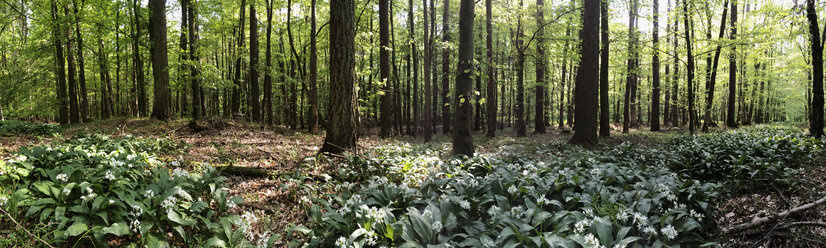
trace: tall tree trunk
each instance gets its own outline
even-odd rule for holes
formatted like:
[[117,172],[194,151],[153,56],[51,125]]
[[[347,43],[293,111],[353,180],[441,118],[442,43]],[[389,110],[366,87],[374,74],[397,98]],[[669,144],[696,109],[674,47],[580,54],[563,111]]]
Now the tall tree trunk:
[[[267,0],[267,12],[266,55],[266,61],[263,98],[264,123],[270,125],[274,123],[273,115],[272,84],[272,50],[271,46],[273,5],[273,0]],[[312,49],[313,55],[311,62],[311,80],[313,80],[316,73],[315,64],[315,58],[314,54],[315,50],[315,36],[313,35]],[[315,30],[315,4],[316,0],[312,0],[313,24],[313,30]],[[318,133],[317,118],[315,124],[315,129],[311,131],[313,135]],[[317,105],[316,106],[316,119],[317,117]],[[317,98],[314,103],[317,104]]]
[[413,92],[412,96],[413,112],[413,120],[411,121],[411,125],[413,130],[412,135],[417,137],[419,130],[419,110],[418,75],[419,71],[418,46],[416,42],[415,35],[415,29],[414,4],[413,0],[409,0],[409,11],[408,15],[410,40],[410,48],[412,52],[413,74],[412,82]]
[[[714,99],[715,83],[716,85],[717,68],[722,47],[722,45],[718,44],[715,51],[712,65],[711,74],[706,87],[707,92],[705,109],[704,122],[702,128],[702,132],[707,132],[709,127],[712,122],[711,117],[711,113]],[[724,10],[722,15],[722,19],[719,33],[718,40],[722,40],[723,36],[724,36],[727,16],[728,6],[728,1],[725,1],[724,6]]]
[[357,131],[358,125],[357,94],[355,80],[355,26],[354,22],[355,12],[353,0],[338,0],[330,2],[330,98],[328,103],[329,119],[327,123],[326,136],[324,143],[319,152],[329,152],[336,153],[355,148],[358,135]]
[[[240,116],[241,112],[240,108],[241,106],[241,95],[240,95],[242,88],[242,56],[238,56],[236,60],[235,69],[235,77],[234,82],[235,86],[232,91],[232,99],[231,108],[232,116]],[[244,47],[245,34],[244,29],[245,11],[246,1],[245,0],[241,0],[241,3],[239,19],[239,27],[237,50],[240,54]]]
[[574,129],[574,133],[570,141],[571,144],[588,145],[596,145],[598,142],[597,131],[598,91],[596,90],[599,86],[598,84],[599,38],[600,0],[584,0],[584,8],[582,12],[583,28],[580,33],[581,47],[581,58],[576,77],[576,86],[577,90],[574,91],[576,103]]
[[[65,34],[67,38],[66,43],[66,51],[68,70],[68,83],[69,105],[69,115],[71,123],[81,123],[79,108],[77,83],[75,78],[76,70],[73,47],[72,41],[72,37],[70,29],[66,29]],[[64,6],[64,13],[67,17],[70,15],[68,7]]]
[[59,124],[68,124],[70,121],[68,107],[66,74],[66,70],[64,62],[64,58],[63,43],[61,39],[62,35],[62,29],[58,22],[59,16],[57,6],[55,0],[51,0],[51,16],[55,23],[52,32],[52,40],[55,51],[55,57],[54,59],[56,64],[55,71],[57,88],[56,86],[57,93],[59,120]]
[[695,125],[696,119],[694,116],[694,84],[694,60],[692,51],[691,34],[693,30],[690,25],[691,19],[691,15],[689,11],[689,5],[687,0],[683,1],[684,13],[684,21],[686,33],[685,38],[686,41],[687,57],[688,62],[687,67],[687,77],[688,105],[689,131],[692,135],[695,131]]
[[487,136],[494,137],[497,125],[497,91],[494,70],[495,68],[493,62],[493,49],[492,16],[492,0],[485,0],[486,10],[486,26],[487,68],[486,106],[487,108]]
[[[516,130],[518,138],[527,136],[526,133],[525,110],[524,105],[525,101],[524,96],[524,75],[525,47],[523,47],[523,42],[524,34],[521,13],[518,18],[517,30],[515,46],[517,50],[517,75],[515,112],[516,116]],[[523,0],[520,0],[519,6],[523,6]]]
[[[674,74],[672,75],[672,79],[671,112],[671,121],[673,126],[680,127],[680,105],[678,101],[679,99],[679,83],[680,79],[679,70],[679,60],[675,58],[673,61]],[[674,55],[677,56],[677,50],[679,42],[679,39],[677,35],[679,28],[679,18],[677,18],[675,12],[675,16],[673,25],[674,29],[674,33],[672,49]],[[675,0],[675,9],[679,10],[679,4],[678,0]]]
[[77,0],[73,0],[73,8],[75,20],[75,33],[77,38],[78,74],[79,85],[80,95],[80,109],[81,119],[83,122],[87,122],[91,121],[89,102],[88,97],[86,84],[85,69],[85,65],[83,53],[84,46],[80,27],[80,17],[79,8]]
[[627,62],[627,72],[623,113],[623,133],[628,133],[631,126],[634,125],[635,113],[633,110],[634,106],[633,102],[635,101],[635,87],[637,72],[635,54],[636,56],[636,34],[637,0],[632,0],[629,10],[629,37],[628,52],[629,54]]
[[379,0],[379,15],[380,53],[379,57],[380,61],[380,79],[382,83],[381,106],[380,112],[381,124],[380,137],[385,138],[390,136],[392,132],[392,100],[393,96],[392,81],[390,74],[390,46],[389,42],[390,38],[389,29],[389,0]]
[[255,8],[255,1],[251,1],[250,4],[250,53],[250,95],[252,112],[251,115],[254,122],[261,122],[261,112],[259,96],[260,97],[258,80],[259,76],[259,52],[258,29],[258,23]]
[[171,92],[169,86],[168,57],[167,50],[167,34],[165,6],[165,0],[150,0],[149,7],[151,12],[149,29],[150,38],[152,42],[152,60],[154,83],[154,96],[152,118],[165,121],[173,118]]
[[659,28],[659,1],[654,0],[653,3],[653,47],[652,70],[652,93],[651,100],[652,98],[650,121],[650,131],[660,131],[660,71],[659,48],[659,36],[658,32]]
[[474,70],[474,38],[473,34],[474,14],[474,0],[462,0],[460,4],[459,23],[459,62],[457,68],[457,73],[455,86],[456,92],[456,97],[454,101],[456,104],[456,110],[454,122],[455,129],[452,134],[453,154],[460,154],[470,157],[474,156],[474,150],[471,133],[471,118],[472,110],[471,99],[473,98],[472,87],[473,81],[472,77]]
[[[450,41],[449,30],[449,0],[443,0],[443,15],[442,32],[443,36],[442,59],[442,95],[443,99],[442,110],[443,133],[449,133],[451,128],[450,126],[451,118],[450,112],[451,108],[449,84],[449,59],[450,51],[448,45]],[[472,29],[472,23],[470,28]]]
[[143,67],[144,66],[140,52],[140,47],[139,43],[142,36],[141,31],[140,9],[138,0],[133,0],[134,27],[133,42],[132,46],[133,50],[133,56],[135,67],[134,69],[137,89],[137,106],[138,116],[141,117],[145,116],[147,111],[147,99],[145,85],[145,77]]
[[[732,43],[729,59],[729,72],[728,93],[727,110],[726,125],[731,128],[735,128],[738,126],[737,121],[736,109],[737,81],[736,45]],[[731,15],[731,27],[730,40],[735,40],[737,31],[737,7],[736,0],[731,2],[731,6],[732,10]]]
[[[568,60],[568,54],[569,42],[567,38],[564,43],[562,55],[563,58],[561,75],[560,82],[560,96],[559,107],[558,124],[558,128],[562,129],[564,124],[565,108],[565,94],[567,86]],[[566,29],[565,36],[566,38],[570,37],[571,30],[570,29],[570,19]]]
[[600,112],[599,117],[600,118],[599,135],[603,137],[609,137],[611,128],[610,126],[609,95],[609,50],[610,52],[609,46],[610,42],[609,37],[610,30],[608,16],[608,0],[602,0],[600,5],[601,31],[601,35],[602,49],[600,54],[599,89]]
[[430,69],[432,56],[431,52],[432,42],[430,35],[428,26],[429,22],[428,19],[427,0],[422,0],[423,4],[423,12],[424,25],[423,29],[424,35],[424,66],[423,64],[425,86],[424,84],[424,95],[425,99],[424,108],[424,141],[428,142],[432,139],[433,119],[432,108],[431,76]]
[[[430,18],[431,28],[430,30],[431,38],[430,42],[431,46],[431,53],[430,57],[431,61],[431,65],[430,70],[431,70],[432,91],[432,106],[433,110],[432,115],[433,120],[432,133],[437,133],[436,127],[437,125],[437,121],[440,119],[439,114],[439,100],[438,81],[437,66],[436,61],[438,57],[434,50],[434,46],[436,43],[436,11],[435,4],[436,0],[430,0]],[[443,101],[442,105],[445,103]]]
[[202,99],[200,86],[199,73],[200,60],[197,51],[198,44],[197,43],[197,27],[196,23],[197,17],[196,4],[193,0],[189,0],[187,11],[188,13],[188,21],[189,51],[189,57],[192,63],[190,66],[191,83],[192,101],[192,115],[193,119],[197,120],[201,119],[205,112],[201,105]]
[[544,34],[544,0],[537,0],[537,23],[538,29],[536,33],[537,37],[537,44],[536,49],[537,53],[536,72],[536,81],[537,83],[535,95],[535,120],[534,125],[535,133],[545,133],[545,121],[544,119],[545,115],[544,111],[545,103],[545,92],[546,78],[545,74],[546,66]]
[[[316,0],[311,0],[311,29],[310,42],[309,81],[310,89],[309,96],[310,106],[308,127],[311,134],[316,134],[319,132],[318,121],[318,95],[317,76],[318,72],[317,65],[317,57],[316,18]],[[268,27],[268,41],[267,48],[269,52],[269,31],[270,27]],[[271,12],[267,14],[271,17]],[[266,92],[264,93],[268,94],[270,93]],[[269,57],[268,62],[269,64]]]

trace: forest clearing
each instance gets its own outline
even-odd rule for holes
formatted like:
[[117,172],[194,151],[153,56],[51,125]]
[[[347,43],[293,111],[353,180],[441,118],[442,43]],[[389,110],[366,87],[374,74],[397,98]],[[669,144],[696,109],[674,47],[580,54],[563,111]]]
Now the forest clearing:
[[0,247],[681,247],[826,247],[826,154],[823,51],[826,36],[825,5],[818,1],[728,0],[222,0],[1,0],[0,10]]

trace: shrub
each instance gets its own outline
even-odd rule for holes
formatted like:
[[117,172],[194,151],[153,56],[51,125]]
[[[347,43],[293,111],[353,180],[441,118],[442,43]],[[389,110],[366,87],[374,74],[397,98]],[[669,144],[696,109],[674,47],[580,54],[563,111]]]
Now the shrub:
[[53,124],[48,123],[42,124],[37,124],[29,122],[21,121],[9,120],[4,121],[0,121],[0,136],[17,135],[21,134],[38,135],[48,135],[60,132],[60,126]]
[[53,145],[20,149],[10,161],[0,162],[0,184],[7,187],[0,190],[0,204],[14,215],[19,215],[31,222],[47,223],[49,228],[55,230],[50,238],[57,243],[78,243],[97,246],[152,247],[175,245],[198,246],[249,246],[243,235],[244,221],[236,216],[226,216],[227,210],[244,201],[238,197],[229,198],[224,182],[226,178],[219,176],[215,169],[207,166],[191,173],[181,168],[170,168],[153,156],[154,152],[178,145],[166,139],[145,140],[132,138],[114,139],[101,135],[88,135]]

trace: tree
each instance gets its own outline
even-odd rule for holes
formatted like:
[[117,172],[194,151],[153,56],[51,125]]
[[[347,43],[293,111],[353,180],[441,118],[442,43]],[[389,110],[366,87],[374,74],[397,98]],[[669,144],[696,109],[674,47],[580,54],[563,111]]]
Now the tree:
[[[711,75],[707,83],[706,88],[707,93],[706,100],[704,120],[702,130],[704,132],[708,131],[709,127],[712,122],[711,118],[712,112],[711,114],[714,99],[714,95],[717,73],[717,68],[722,47],[722,44],[718,44],[715,50],[713,61],[711,68]],[[720,40],[724,37],[728,7],[728,1],[725,1],[724,6],[724,10],[722,15],[722,19],[719,33],[718,40]]]
[[683,3],[684,12],[683,10],[685,28],[686,32],[685,36],[687,53],[687,84],[688,100],[687,98],[688,105],[689,131],[692,135],[695,131],[696,118],[694,116],[694,69],[694,60],[692,50],[692,45],[691,40],[693,28],[690,25],[691,19],[691,15],[689,11],[689,4],[687,0],[684,0]]
[[600,119],[599,135],[603,137],[610,137],[610,130],[609,93],[609,83],[608,79],[609,75],[609,43],[610,45],[609,35],[610,29],[608,19],[608,0],[602,0],[600,6],[601,16],[601,35],[602,49],[600,53],[600,64],[599,81]]
[[[76,70],[72,40],[72,36],[70,31],[67,28],[65,32],[66,42],[66,58],[68,70],[68,83],[69,105],[69,117],[71,123],[80,123],[81,121],[79,110],[78,95],[77,83],[75,77],[77,68]],[[69,12],[68,8],[64,6],[64,12],[65,16],[69,17]]]
[[[518,137],[523,137],[527,136],[526,131],[526,127],[524,105],[525,102],[524,97],[524,71],[525,51],[528,47],[523,45],[524,32],[521,15],[520,13],[517,22],[517,30],[515,46],[517,51],[516,72],[517,76],[516,87],[516,98],[515,109],[514,109],[516,117],[516,132]],[[523,5],[523,0],[519,0],[520,10]]]
[[[140,9],[138,0],[133,0],[132,4],[133,18],[132,41],[133,61],[135,68],[135,77],[137,89],[137,116],[141,117],[145,116],[147,109],[146,105],[147,103],[147,99],[145,87],[145,77],[143,69],[144,66],[142,57],[140,51],[140,39],[142,36],[141,30]],[[70,80],[70,86],[72,80]]]
[[[729,77],[727,110],[726,125],[731,128],[737,127],[736,113],[737,77],[736,48],[736,44],[732,44],[729,59]],[[731,2],[732,13],[731,11],[731,28],[730,39],[735,41],[736,37],[737,28],[736,24],[737,20],[737,9],[736,0]]]
[[653,47],[652,70],[652,97],[651,95],[652,102],[651,106],[650,127],[651,131],[660,131],[660,72],[659,49],[658,24],[659,20],[659,0],[654,0],[653,3]]
[[598,101],[597,90],[598,86],[599,36],[599,32],[600,0],[585,0],[582,15],[583,25],[580,33],[581,47],[581,58],[576,76],[574,98],[576,106],[574,116],[574,133],[570,141],[571,144],[586,145],[596,145],[598,141],[597,134],[597,113]]
[[77,0],[73,0],[73,9],[75,20],[75,31],[77,44],[78,68],[78,78],[80,94],[80,109],[81,119],[83,122],[87,122],[91,121],[91,117],[89,111],[89,103],[86,84],[85,69],[85,60],[83,54],[84,47],[83,42],[83,38],[80,27],[80,14]]
[[[451,105],[450,107],[449,86],[449,57],[450,53],[449,46],[443,44],[449,44],[450,40],[449,31],[449,0],[443,0],[443,17],[442,32],[443,36],[442,59],[442,96],[443,98],[442,113],[443,133],[449,133],[451,128],[450,125],[451,117],[450,113]],[[472,25],[468,28],[473,29]]]
[[415,136],[418,135],[419,127],[418,128],[419,120],[419,110],[418,75],[419,71],[418,46],[416,42],[415,35],[415,29],[414,4],[413,0],[409,0],[409,11],[408,15],[410,40],[410,49],[412,54],[413,70],[413,76],[412,80],[413,88],[413,101],[412,99],[413,107],[413,119],[410,125],[414,126],[411,134]]
[[462,0],[460,4],[459,23],[459,59],[455,86],[456,92],[455,98],[456,110],[454,121],[454,125],[455,129],[452,134],[453,148],[453,153],[473,157],[474,150],[471,133],[471,123],[472,107],[471,100],[473,96],[472,89],[473,80],[472,75],[474,71],[474,38],[473,34],[474,4],[474,0]]
[[818,138],[823,136],[824,118],[824,100],[823,77],[823,46],[820,37],[818,22],[818,18],[815,6],[815,0],[807,0],[807,17],[809,24],[810,41],[811,45],[813,73],[812,74],[812,85],[813,89],[812,93],[811,114],[809,131],[811,135]]
[[[235,69],[234,86],[232,90],[231,108],[230,110],[233,116],[240,116],[240,93],[242,86],[242,57],[238,55],[235,65]],[[239,31],[237,41],[237,51],[243,51],[245,37],[244,32],[245,8],[245,0],[241,0],[241,3],[239,19]]]
[[379,11],[380,55],[379,59],[380,69],[380,79],[382,83],[381,104],[380,102],[381,110],[381,125],[380,136],[383,138],[387,138],[392,133],[392,118],[393,114],[392,103],[393,92],[390,74],[390,53],[389,8],[389,0],[379,0]]
[[57,5],[55,0],[51,0],[51,15],[54,25],[52,32],[52,40],[55,51],[55,57],[54,59],[56,64],[55,71],[57,88],[56,86],[57,94],[58,102],[59,124],[69,124],[69,114],[67,94],[66,70],[65,68],[64,59],[63,44],[61,38],[61,28],[58,20]]
[[[310,55],[309,68],[310,72],[309,79],[310,88],[309,97],[310,104],[308,130],[312,134],[316,134],[319,132],[318,127],[318,95],[317,76],[318,72],[317,63],[317,49],[316,42],[317,44],[316,29],[316,0],[311,0],[311,14]],[[270,27],[268,27],[268,37],[267,48],[269,52],[269,31]],[[269,92],[265,92],[265,94],[270,94]],[[271,16],[270,12],[267,16]]]
[[432,48],[432,41],[430,37],[429,38],[428,20],[427,0],[422,0],[423,2],[424,36],[425,45],[424,46],[424,63],[423,67],[425,80],[424,91],[425,102],[424,105],[424,141],[427,142],[432,139],[433,125],[432,103],[431,100],[432,95],[431,88],[431,73],[430,73],[432,54],[431,52]]
[[327,124],[325,141],[319,152],[339,153],[348,149],[356,148],[358,122],[357,95],[355,80],[355,5],[354,0],[337,0],[330,3],[330,96],[328,104],[329,118]]
[[534,123],[535,133],[545,133],[545,121],[544,119],[545,115],[544,111],[545,107],[545,74],[546,65],[545,56],[544,28],[543,24],[544,20],[544,0],[537,0],[537,22],[538,30],[536,31],[537,41],[536,51],[537,55],[536,66],[535,73],[536,71],[536,78],[535,107],[535,114]]
[[[273,0],[267,0],[267,19],[266,42],[266,61],[263,98],[263,118],[265,124],[273,124],[274,122],[273,114],[272,83],[272,49],[271,45],[272,31]],[[311,66],[311,78],[317,73],[314,66],[316,62],[316,56],[312,55]],[[318,130],[317,121],[316,119],[315,125],[315,129],[311,130],[312,134],[317,134]],[[313,53],[315,52],[315,42],[313,41],[311,47]],[[315,0],[313,0],[313,17],[315,16]],[[315,18],[313,18],[313,25],[315,24]],[[317,98],[313,103],[317,104]],[[316,107],[316,118],[317,116],[317,106]],[[313,89],[317,91],[317,87]]]
[[637,50],[636,29],[638,0],[632,0],[629,9],[629,40],[628,51],[629,55],[627,61],[627,73],[624,99],[623,118],[623,133],[628,133],[630,126],[635,123],[631,120],[635,114],[633,110],[632,110],[634,106],[632,102],[635,101],[635,87],[637,74],[636,61]]
[[251,103],[252,112],[251,115],[253,121],[257,122],[261,120],[261,113],[259,97],[260,93],[259,92],[258,78],[259,74],[259,62],[258,64],[259,56],[258,27],[258,23],[255,8],[255,1],[251,1],[250,4],[250,53],[250,80],[249,85],[250,89],[249,96]]
[[171,92],[169,86],[169,79],[167,47],[167,34],[165,4],[165,0],[150,0],[149,5],[151,13],[149,30],[150,38],[152,41],[152,62],[154,82],[154,90],[153,109],[151,117],[158,120],[168,120],[173,118],[171,106],[172,105]]
[[486,10],[486,26],[487,68],[486,106],[487,108],[487,136],[494,137],[497,124],[496,118],[497,112],[497,97],[496,86],[493,62],[493,49],[492,16],[492,0],[485,0]]
[[197,50],[198,46],[197,39],[197,28],[196,21],[197,17],[196,4],[194,0],[187,0],[189,1],[187,10],[188,20],[189,52],[189,57],[192,63],[190,66],[191,85],[192,99],[192,113],[193,119],[200,120],[204,112],[201,106],[202,98],[201,99],[200,80],[200,72],[198,68],[200,64],[199,57]]

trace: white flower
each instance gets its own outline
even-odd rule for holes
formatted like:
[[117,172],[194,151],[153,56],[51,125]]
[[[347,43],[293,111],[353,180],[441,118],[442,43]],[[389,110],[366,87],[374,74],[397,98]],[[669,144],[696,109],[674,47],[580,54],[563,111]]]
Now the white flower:
[[71,189],[69,188],[64,188],[62,191],[63,194],[69,196],[67,195],[71,194]]
[[593,175],[596,176],[600,176],[601,174],[601,172],[599,168],[594,168],[589,172]]
[[500,208],[498,206],[492,205],[487,212],[490,216],[495,216],[500,212]]
[[511,194],[516,194],[518,192],[518,188],[514,185],[512,185],[508,188],[508,192]]
[[161,203],[162,208],[167,209],[174,207],[177,201],[177,199],[173,196],[169,196]]
[[132,212],[132,213],[134,216],[138,216],[142,215],[143,211],[141,207],[136,205],[134,205],[130,206],[134,209]]
[[245,212],[241,217],[248,223],[252,223],[257,221],[258,220],[254,213],[249,212]]
[[590,225],[590,220],[586,219],[584,219],[576,223],[575,224],[575,233],[579,234],[585,232],[585,231]]
[[109,204],[114,204],[115,202],[115,201],[111,199],[107,202],[109,202]]
[[147,190],[144,194],[144,197],[149,198],[153,198],[155,194],[153,190],[149,189],[151,190]]
[[307,205],[312,203],[312,201],[305,195],[300,198],[300,204],[303,205]]
[[180,162],[176,161],[172,161],[171,163],[170,161],[170,165],[175,166],[173,167],[177,167],[180,166]]
[[586,248],[587,247],[596,247],[603,248],[605,247],[601,245],[599,241],[592,233],[589,233],[585,235]]
[[634,221],[639,225],[644,226],[648,225],[648,220],[647,216],[645,216],[639,213],[634,213]]
[[626,210],[623,210],[617,214],[616,219],[622,221],[626,221],[628,220],[630,216]]
[[697,212],[693,209],[691,209],[689,213],[691,217],[696,219],[701,222],[704,216],[703,214]]
[[642,232],[649,235],[657,235],[657,230],[652,227],[649,226],[642,229]]
[[190,176],[187,170],[179,169],[181,168],[175,168],[172,174],[173,177],[188,177]]
[[588,216],[592,216],[594,215],[593,213],[593,209],[589,208],[585,208],[587,209],[584,209],[584,214]]
[[132,232],[137,233],[141,230],[139,230],[140,226],[140,221],[137,219],[136,219],[130,223],[131,228]]
[[227,208],[232,209],[236,208],[237,206],[237,204],[233,201],[229,200],[231,201],[228,201],[227,206]]
[[466,210],[470,210],[470,206],[471,207],[469,202],[465,200],[461,200],[460,202],[459,200],[459,206],[464,209]]
[[86,190],[86,192],[90,194],[93,193],[93,189],[91,187],[87,187]]
[[107,170],[105,174],[105,179],[112,181],[116,179],[113,172],[111,170]]
[[672,240],[678,236],[678,233],[675,228],[671,225],[667,225],[667,226],[661,229],[662,234],[666,236],[669,240]]
[[431,227],[432,229],[437,231],[441,231],[441,230],[443,226],[441,221],[437,221],[433,223],[432,222]]
[[373,230],[369,230],[366,234],[366,238],[367,244],[371,246],[375,246],[376,244],[377,239],[377,235]]
[[537,205],[541,205],[540,206],[544,205],[548,203],[548,201],[544,195],[540,196],[537,200]]
[[128,155],[127,156],[127,160],[134,160],[136,157],[136,155],[130,154]]
[[3,206],[8,202],[8,198],[4,196],[0,196],[0,206]]
[[344,237],[339,237],[336,241],[336,243],[335,243],[337,247],[346,247],[346,238]]
[[66,182],[68,181],[68,177],[67,174],[63,173],[56,175],[56,179],[61,180],[61,181]]

